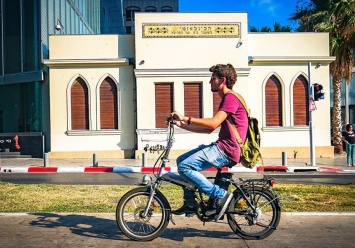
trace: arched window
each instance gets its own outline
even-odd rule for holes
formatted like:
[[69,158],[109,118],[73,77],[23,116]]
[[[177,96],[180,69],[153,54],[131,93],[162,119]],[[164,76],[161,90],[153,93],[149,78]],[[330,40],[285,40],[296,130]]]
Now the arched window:
[[139,12],[142,10],[138,7],[132,6],[131,7],[127,7],[125,11],[126,15],[126,18],[125,16],[126,21],[134,21],[134,14],[135,12]]
[[304,76],[300,75],[295,81],[293,85],[293,114],[294,126],[300,126],[308,125],[309,123],[309,95],[308,82]]
[[172,12],[173,10],[173,8],[169,6],[164,6],[161,8],[161,12]]
[[145,12],[157,12],[157,8],[153,6],[149,6],[145,8]]
[[89,116],[88,93],[88,89],[86,84],[83,79],[82,80],[79,76],[74,82],[71,87],[71,129],[74,130],[88,130],[89,128]]
[[266,102],[265,100],[266,120],[266,126],[282,126],[283,119],[282,116],[283,111],[282,98],[282,89],[281,84],[278,79],[274,76],[271,76],[268,80],[265,87],[265,96]]
[[101,129],[118,129],[118,108],[117,87],[115,83],[110,77],[106,77],[104,81],[101,83],[100,88],[100,125]]

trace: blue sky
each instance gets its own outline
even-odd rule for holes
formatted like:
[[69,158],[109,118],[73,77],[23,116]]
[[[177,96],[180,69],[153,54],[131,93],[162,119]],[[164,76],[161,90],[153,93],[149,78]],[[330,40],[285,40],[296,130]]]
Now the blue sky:
[[297,23],[286,20],[289,18],[290,14],[295,12],[297,0],[179,0],[179,11],[182,12],[247,12],[248,16],[248,27],[253,26],[259,29],[265,26],[272,28],[275,22],[279,22],[281,25],[290,26],[293,30],[298,27]]

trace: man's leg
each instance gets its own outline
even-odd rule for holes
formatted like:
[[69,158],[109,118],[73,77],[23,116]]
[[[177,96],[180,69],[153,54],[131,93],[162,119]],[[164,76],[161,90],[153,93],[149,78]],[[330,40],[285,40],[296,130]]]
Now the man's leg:
[[200,171],[208,169],[212,167],[220,168],[225,165],[230,163],[230,161],[220,150],[214,143],[213,145],[206,146],[198,151],[192,154],[186,158],[178,164],[178,170],[179,174],[187,180],[195,185],[204,193],[208,196],[214,198],[224,198],[226,191],[218,186],[209,181]]
[[[172,213],[176,215],[179,215],[191,213],[195,213],[198,204],[195,198],[195,192],[190,190],[186,188],[183,188],[183,194],[184,202],[183,206],[176,210],[173,210]],[[179,168],[179,164],[187,158],[193,154],[206,147],[208,147],[206,145],[202,145],[197,148],[183,154],[178,157],[176,161]]]
[[[217,199],[225,199],[227,195],[227,192],[219,186],[212,183],[202,174],[199,171],[207,169],[213,167],[222,167],[227,164],[231,162],[220,150],[215,144],[207,146],[202,146],[182,156],[181,159],[178,159],[178,171],[180,175],[191,183],[197,186],[200,191],[204,193],[208,196]],[[185,189],[184,193],[185,205],[172,213],[178,214],[182,214],[186,211],[194,211],[191,198],[195,196],[189,193],[192,193],[186,190]],[[192,200],[196,203],[195,199]],[[192,204],[189,206],[188,204]]]

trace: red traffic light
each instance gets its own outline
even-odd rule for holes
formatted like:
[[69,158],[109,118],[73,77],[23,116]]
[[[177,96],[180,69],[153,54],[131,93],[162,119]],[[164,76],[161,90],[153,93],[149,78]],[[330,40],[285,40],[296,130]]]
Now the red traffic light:
[[325,93],[322,85],[316,83],[312,85],[313,88],[312,93],[313,91],[313,97],[314,101],[319,101],[320,99],[324,99],[324,93]]

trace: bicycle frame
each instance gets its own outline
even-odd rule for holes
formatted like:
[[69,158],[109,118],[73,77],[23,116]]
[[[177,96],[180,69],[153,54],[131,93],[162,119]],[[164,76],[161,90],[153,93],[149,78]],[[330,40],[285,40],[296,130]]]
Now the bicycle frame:
[[[154,172],[158,162],[161,160],[160,168],[157,174],[153,174],[157,177],[156,178],[155,182],[150,185],[150,195],[148,203],[146,208],[143,214],[143,218],[147,215],[151,202],[155,194],[156,187],[162,182],[160,181],[164,181],[183,187],[185,187],[193,191],[198,191],[198,189],[192,184],[183,179],[181,176],[171,172],[165,170],[166,163],[169,162],[169,157],[170,150],[174,141],[173,137],[174,135],[174,126],[171,121],[167,120],[168,126],[168,136],[166,149],[158,159],[154,166],[153,171]],[[255,179],[243,180],[241,179],[237,182],[232,179],[223,180],[229,183],[228,189],[232,183],[236,188],[235,192],[242,194],[243,198],[247,200],[247,205],[252,208],[253,211],[256,211],[254,205],[250,202],[243,189],[243,187],[250,186],[254,189],[256,185],[264,189],[270,190],[268,186],[267,189],[265,185],[273,186],[275,180],[271,179]],[[228,205],[233,197],[233,194],[231,194],[227,200],[224,208],[219,213],[215,218],[216,221],[220,219],[224,214]],[[203,198],[200,196],[201,200]],[[276,197],[274,200],[278,198]]]
[[141,187],[132,189],[122,196],[117,205],[116,210],[116,222],[123,233],[128,237],[134,240],[143,241],[149,241],[160,236],[167,226],[169,221],[175,224],[172,217],[172,210],[167,199],[158,188],[163,181],[185,188],[197,193],[198,205],[195,212],[185,216],[190,217],[196,214],[198,219],[203,222],[216,221],[223,219],[225,214],[227,217],[227,221],[233,232],[245,239],[262,239],[267,237],[275,230],[279,223],[281,214],[281,208],[278,197],[271,187],[273,186],[275,180],[266,178],[244,180],[240,178],[236,179],[232,178],[232,173],[224,173],[221,168],[217,169],[217,173],[215,177],[208,177],[208,179],[215,179],[214,183],[227,190],[232,185],[236,188],[229,196],[226,202],[221,210],[217,210],[214,205],[216,201],[211,198],[205,199],[203,192],[199,190],[196,186],[187,181],[179,175],[165,170],[166,163],[169,162],[169,156],[170,150],[174,141],[174,124],[168,119],[168,136],[166,149],[157,160],[153,168],[153,173],[156,178],[153,183],[150,176],[144,174]]

